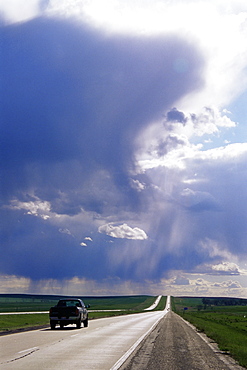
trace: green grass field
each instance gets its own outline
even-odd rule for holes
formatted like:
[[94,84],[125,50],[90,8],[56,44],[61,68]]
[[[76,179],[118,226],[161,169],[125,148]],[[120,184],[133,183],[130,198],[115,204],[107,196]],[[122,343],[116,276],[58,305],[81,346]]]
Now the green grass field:
[[[48,311],[50,307],[55,305],[60,298],[64,298],[61,296],[50,296],[28,295],[0,295],[0,312],[17,312],[44,311]],[[154,297],[150,296],[143,295],[139,296],[130,296],[108,297],[75,297],[82,299],[86,305],[90,303],[91,309],[99,310],[106,309],[124,309],[141,310],[150,306],[154,302]]]
[[[85,304],[90,304],[89,314],[89,319],[93,319],[112,316],[116,316],[142,312],[146,308],[152,305],[157,297],[143,295],[141,296],[102,297],[81,297]],[[0,295],[0,312],[25,312],[48,311],[50,307],[55,305],[61,297],[55,296],[20,295]],[[45,314],[22,314],[0,315],[0,332],[9,332],[18,329],[23,329],[40,326],[49,325],[49,317],[47,313]],[[166,303],[166,297],[162,297],[156,310],[163,310]],[[90,310],[115,310],[118,309],[123,309],[123,311],[94,312],[90,312]]]
[[238,361],[241,366],[247,367],[247,305],[235,305],[228,306],[226,305],[204,305],[202,299],[203,298],[173,298],[172,302],[174,311],[182,316],[186,320],[193,324],[198,330],[205,333],[209,337],[218,343],[220,350],[224,351],[229,354]]
[[14,314],[12,315],[0,315],[0,332],[4,332],[5,333],[18,329],[23,329],[33,327],[38,327],[42,326],[49,325],[49,319],[48,314]]

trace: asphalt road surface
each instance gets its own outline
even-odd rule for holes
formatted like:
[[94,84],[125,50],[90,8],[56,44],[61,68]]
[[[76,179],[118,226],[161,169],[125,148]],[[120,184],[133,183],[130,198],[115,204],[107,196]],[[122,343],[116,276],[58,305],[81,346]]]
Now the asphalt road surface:
[[165,311],[155,311],[89,321],[89,327],[78,329],[74,326],[68,326],[63,329],[50,330],[50,328],[8,335],[0,337],[0,370],[10,369],[41,370],[58,369],[60,370],[74,368],[85,370],[196,370],[233,370],[244,369],[239,366],[227,355],[220,353],[216,344],[207,342],[207,340],[197,333],[195,329],[176,314],[170,311],[170,297],[168,297]]
[[198,334],[196,330],[179,316],[172,312],[168,312],[148,337],[140,345],[120,368],[120,370],[210,370],[233,370],[244,369],[236,364],[234,360],[227,355],[220,352],[217,345],[204,336]]
[[0,369],[19,369],[32,370],[36,369],[40,370],[57,369],[61,370],[74,368],[78,369],[87,370],[99,369],[101,370],[118,369],[124,359],[139,342],[143,338],[147,335],[167,311],[156,311],[152,312],[148,312],[94,320],[89,321],[89,327],[78,329],[74,326],[68,326],[63,329],[58,328],[54,331],[49,328],[8,335],[0,337]]

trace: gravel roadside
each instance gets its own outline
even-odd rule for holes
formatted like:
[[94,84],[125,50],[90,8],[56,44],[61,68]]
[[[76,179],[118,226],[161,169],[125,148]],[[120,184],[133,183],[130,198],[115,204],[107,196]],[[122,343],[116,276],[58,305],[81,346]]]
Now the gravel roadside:
[[166,369],[173,370],[183,370],[187,369],[194,370],[243,370],[244,368],[240,366],[230,357],[219,350],[217,344],[205,336],[199,335],[195,328],[173,312],[169,312],[161,321],[148,337],[144,340],[136,350],[120,368],[122,370],[162,370]]

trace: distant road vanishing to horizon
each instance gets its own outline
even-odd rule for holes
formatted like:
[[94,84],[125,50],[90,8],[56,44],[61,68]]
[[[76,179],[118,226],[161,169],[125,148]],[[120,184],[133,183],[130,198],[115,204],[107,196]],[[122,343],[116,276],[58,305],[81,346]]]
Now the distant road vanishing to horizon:
[[81,368],[85,370],[118,370],[151,370],[166,369],[183,370],[187,369],[200,370],[212,369],[216,370],[243,369],[234,363],[227,362],[206,342],[200,337],[196,331],[181,318],[171,311],[170,296],[168,296],[165,309],[161,311],[146,311],[142,313],[98,319],[89,321],[89,327],[77,329],[72,325],[61,329],[52,330],[48,328],[20,333],[12,334],[0,337],[1,358],[0,363],[0,369],[21,369],[30,370],[37,369],[41,370],[54,369],[61,370],[71,368]]

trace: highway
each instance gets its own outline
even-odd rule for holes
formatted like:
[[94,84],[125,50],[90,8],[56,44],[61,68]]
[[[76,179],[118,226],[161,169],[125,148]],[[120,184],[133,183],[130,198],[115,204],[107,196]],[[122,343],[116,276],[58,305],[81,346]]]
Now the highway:
[[74,326],[68,326],[63,329],[50,330],[50,328],[8,335],[0,337],[0,369],[23,369],[27,370],[32,369],[57,369],[61,370],[75,367],[85,370],[99,369],[102,370],[117,370],[142,340],[146,337],[169,310],[170,300],[170,296],[167,301],[167,305],[165,311],[150,311],[138,314],[134,314],[100,319],[89,321],[89,327],[78,329]]
[[60,329],[52,330],[48,328],[8,335],[0,337],[0,370],[11,369],[40,370],[76,368],[86,370],[162,370],[166,369],[173,370],[234,370],[243,369],[231,358],[220,352],[216,344],[209,340],[179,316],[172,312],[170,308],[170,297],[168,297],[165,311],[146,311],[142,313],[100,319],[89,321],[89,327],[78,329],[74,326],[70,326]]

